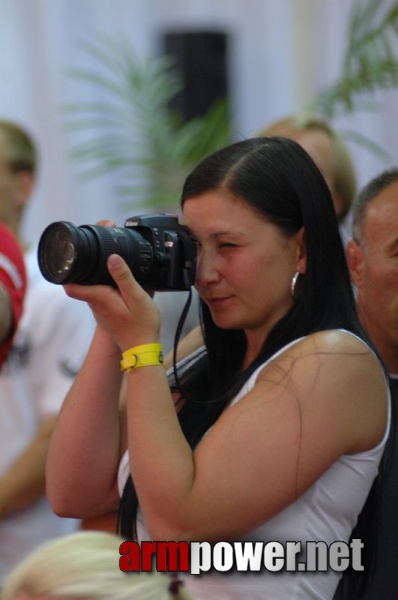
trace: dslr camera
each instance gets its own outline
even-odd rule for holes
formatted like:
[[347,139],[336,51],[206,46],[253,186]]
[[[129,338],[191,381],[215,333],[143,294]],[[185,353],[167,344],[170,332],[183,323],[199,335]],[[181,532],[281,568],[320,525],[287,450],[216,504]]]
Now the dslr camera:
[[157,213],[132,217],[126,220],[124,227],[106,227],[94,225],[76,226],[66,221],[54,222],[45,229],[40,238],[38,249],[38,261],[40,270],[45,279],[55,284],[77,283],[85,285],[103,284],[116,286],[107,269],[107,258],[112,254],[118,254],[125,260],[139,284],[147,291],[168,291],[189,290],[195,279],[196,255],[196,246],[187,228],[179,223],[177,215]]

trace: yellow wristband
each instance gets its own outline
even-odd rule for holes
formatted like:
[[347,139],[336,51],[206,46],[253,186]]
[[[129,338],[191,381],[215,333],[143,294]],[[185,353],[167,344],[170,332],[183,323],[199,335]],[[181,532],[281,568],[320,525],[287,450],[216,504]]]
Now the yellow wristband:
[[159,343],[153,343],[151,344],[145,344],[133,347],[127,350],[122,353],[122,359],[120,362],[120,370],[129,373],[133,369],[146,366],[156,366],[163,365],[163,356],[162,345]]

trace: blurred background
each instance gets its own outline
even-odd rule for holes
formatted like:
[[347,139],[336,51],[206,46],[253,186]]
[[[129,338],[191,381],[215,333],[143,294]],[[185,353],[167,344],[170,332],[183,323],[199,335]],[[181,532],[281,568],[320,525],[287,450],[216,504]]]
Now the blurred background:
[[[166,53],[171,56],[182,85],[190,86],[188,96],[173,106],[184,122],[200,117],[220,95],[228,102],[229,134],[231,142],[252,136],[270,122],[304,108],[319,94],[337,81],[343,69],[353,10],[359,3],[351,0],[166,0],[0,0],[0,119],[12,119],[27,128],[37,142],[40,155],[38,183],[24,223],[24,235],[27,242],[37,239],[47,224],[56,220],[70,220],[76,224],[93,223],[102,218],[112,218],[121,226],[128,216],[153,210],[156,202],[149,200],[145,205],[145,192],[120,193],[119,186],[129,168],[128,152],[134,148],[134,162],[155,150],[147,145],[152,134],[148,128],[138,131],[145,120],[151,122],[155,137],[160,135],[164,123],[157,113],[151,120],[149,109],[162,111],[162,92],[173,89],[173,82],[159,78],[147,97],[141,97],[144,106],[134,106],[136,99],[123,98],[120,90],[127,88],[118,70],[126,55],[132,71],[132,94],[151,75],[150,64]],[[360,186],[380,171],[398,163],[398,86],[380,81],[367,95],[368,106],[337,110],[331,120],[336,129],[358,132],[383,150],[383,155],[363,143],[347,140],[354,159]],[[93,150],[76,152],[76,148],[93,139],[100,153],[102,143],[110,151],[113,145],[125,145],[124,159],[102,169],[100,157],[96,156],[96,173],[91,179],[83,176]],[[397,2],[381,0],[362,0],[362,7],[368,6],[368,16],[377,19],[376,8],[391,17]],[[392,63],[396,32],[393,28],[387,47]],[[130,103],[129,110],[147,110],[135,120],[129,112],[123,112]],[[172,191],[162,205],[162,209],[174,204]],[[376,46],[368,52],[369,61],[375,58],[378,51]],[[168,150],[156,159],[166,165]],[[170,155],[178,150],[177,141],[169,146]],[[117,133],[110,137],[108,118]],[[185,133],[185,138],[195,138],[195,129]],[[221,142],[226,131],[213,133]],[[177,181],[175,205],[179,202]],[[137,65],[142,67],[140,74],[134,71]],[[136,175],[129,174],[129,186]]]

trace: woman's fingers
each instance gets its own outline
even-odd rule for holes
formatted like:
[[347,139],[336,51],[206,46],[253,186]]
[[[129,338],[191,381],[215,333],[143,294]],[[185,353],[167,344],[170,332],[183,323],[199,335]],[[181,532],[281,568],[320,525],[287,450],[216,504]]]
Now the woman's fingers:
[[134,345],[135,340],[157,340],[160,327],[160,318],[155,305],[148,294],[135,279],[128,265],[122,257],[116,254],[111,254],[107,260],[107,268],[117,287],[105,285],[88,285],[68,284],[64,286],[67,294],[75,299],[87,301],[98,323],[110,332],[114,340],[120,348]]
[[115,227],[116,225],[114,221],[109,219],[104,219],[97,222],[96,225],[100,226],[109,227]]
[[107,263],[108,270],[118,287],[120,294],[128,307],[134,302],[139,301],[145,293],[142,288],[135,279],[129,267],[123,258],[116,254],[113,254],[109,256]]
[[116,302],[119,297],[119,302],[123,301],[127,308],[147,295],[141,287],[136,281],[129,267],[122,257],[116,254],[113,254],[107,258],[107,267],[118,288],[107,285],[96,285],[66,284],[64,286],[66,293],[70,296],[88,302],[104,303],[109,304],[112,300]]

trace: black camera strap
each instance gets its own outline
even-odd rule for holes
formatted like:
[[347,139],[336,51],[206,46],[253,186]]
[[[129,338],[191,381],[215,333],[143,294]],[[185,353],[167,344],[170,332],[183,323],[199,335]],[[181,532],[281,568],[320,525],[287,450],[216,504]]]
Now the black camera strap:
[[184,250],[183,255],[183,278],[184,284],[188,289],[193,285],[195,280],[196,266],[196,247],[189,233],[183,230],[179,230],[178,235],[181,241]]

